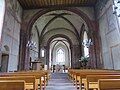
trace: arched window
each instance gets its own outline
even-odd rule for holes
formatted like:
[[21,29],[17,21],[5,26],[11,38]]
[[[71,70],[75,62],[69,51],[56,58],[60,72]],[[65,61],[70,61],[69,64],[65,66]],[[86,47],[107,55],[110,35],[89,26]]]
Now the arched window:
[[56,60],[57,64],[64,64],[65,60],[65,52],[63,48],[59,48],[56,52]]
[[45,52],[43,48],[41,51],[41,57],[44,57]]
[[0,40],[1,38],[2,29],[4,17],[5,9],[5,0],[0,0]]
[[83,37],[83,41],[84,51],[84,55],[85,57],[89,57],[89,50],[88,43],[89,41],[88,36],[86,31],[84,31]]

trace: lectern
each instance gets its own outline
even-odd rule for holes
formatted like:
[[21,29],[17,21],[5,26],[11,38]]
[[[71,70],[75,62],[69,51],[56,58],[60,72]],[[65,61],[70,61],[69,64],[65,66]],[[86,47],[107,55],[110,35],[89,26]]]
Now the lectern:
[[32,64],[32,69],[35,70],[42,70],[42,62],[40,61],[35,61],[31,62]]

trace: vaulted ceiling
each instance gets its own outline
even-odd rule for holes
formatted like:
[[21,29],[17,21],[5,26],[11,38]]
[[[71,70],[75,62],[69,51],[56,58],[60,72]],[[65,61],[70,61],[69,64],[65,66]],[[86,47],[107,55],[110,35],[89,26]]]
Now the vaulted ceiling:
[[66,7],[69,6],[67,7],[74,6],[91,6],[96,5],[94,4],[98,1],[96,0],[18,0],[23,8],[26,9],[35,9],[42,8],[46,7],[44,8],[49,7],[56,6],[57,7],[61,6],[64,7],[62,6]]

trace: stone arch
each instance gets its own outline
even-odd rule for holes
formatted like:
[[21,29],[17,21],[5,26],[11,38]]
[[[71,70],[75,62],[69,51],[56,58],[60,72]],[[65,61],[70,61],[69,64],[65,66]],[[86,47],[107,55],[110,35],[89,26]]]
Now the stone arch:
[[[72,23],[72,22],[68,20],[68,19],[61,15],[64,15],[64,13],[60,14],[59,14],[54,17],[51,19],[49,21],[44,27],[39,38],[40,38],[40,39],[39,43],[40,41],[39,46],[42,42],[42,40],[45,35],[44,33],[46,29],[52,22],[58,18],[62,18],[64,20],[72,27],[75,32],[75,35],[78,40],[79,46],[80,44],[80,39],[79,34],[76,28]],[[40,50],[40,46],[39,49]],[[67,30],[67,29],[66,28],[66,30]],[[49,32],[49,31],[48,30],[48,32]],[[39,51],[39,52],[40,52],[41,51]]]
[[[27,32],[29,36],[31,31],[32,26],[38,18],[47,13],[53,11],[60,10],[64,10],[72,12],[76,14],[82,18],[86,23],[89,29],[90,30],[94,31],[94,28],[93,23],[87,15],[82,11],[76,8],[69,8],[63,7],[65,8],[55,8],[47,9],[43,9],[39,11],[34,15],[33,15],[29,21],[28,21],[27,25],[26,30],[30,30],[28,31]],[[80,41],[80,38],[78,34],[77,36],[79,37],[77,37]],[[57,16],[60,17],[61,17],[61,15]],[[63,16],[62,17],[63,19]],[[28,38],[29,38],[29,37],[28,36]],[[79,41],[79,43],[80,43],[80,42]],[[81,45],[80,46],[81,48]]]
[[[51,62],[53,59],[53,52],[56,46],[59,42],[63,43],[63,46],[64,44],[67,50],[68,54],[69,66],[71,66],[71,57],[70,52],[71,52],[68,46],[64,41],[60,40],[58,41],[56,41],[56,42],[53,46],[51,50]],[[67,40],[66,42],[68,43]],[[53,40],[53,42],[54,42],[54,41]]]
[[[68,37],[69,37],[69,40],[70,38],[72,43],[76,43],[79,44],[79,41],[75,34],[75,33],[68,29],[64,28],[55,28],[53,29],[52,29],[48,31],[44,34],[42,39],[43,39],[47,36],[48,36],[50,32],[53,32],[57,30],[61,30],[61,34],[63,34]],[[64,34],[63,31],[64,29],[64,32],[69,32],[71,34],[73,34],[71,35],[75,38],[73,39],[71,39],[71,37],[65,33]],[[47,42],[49,38],[46,40],[46,39],[42,41],[45,41]],[[45,42],[41,42],[43,43]],[[51,36],[52,36],[52,35],[51,34]]]
[[[69,39],[70,38],[65,35],[61,34],[55,34],[57,35],[52,35],[54,36],[50,37],[47,43],[47,51],[49,51],[50,47],[50,42],[55,38],[61,37],[66,39],[67,41],[68,39],[68,43],[70,44],[71,58],[72,58],[72,45],[73,45],[71,40]],[[49,52],[47,52],[47,59],[48,61],[49,59]],[[47,60],[47,63],[46,62],[47,66],[49,64]],[[72,60],[71,62],[71,68],[72,66]]]
[[53,8],[51,9],[44,9],[39,11],[32,17],[31,18],[28,22],[26,30],[31,30],[32,26],[38,18],[47,13],[52,11],[59,10],[64,10],[72,12],[78,15],[85,21],[88,26],[88,27],[90,30],[94,30],[93,26],[94,27],[92,24],[92,21],[90,19],[85,13],[80,10],[76,8]]
[[50,37],[47,43],[47,46],[49,46],[50,42],[55,38],[60,37],[64,38],[69,41],[67,42],[70,43],[70,46],[71,48],[73,44],[72,43],[71,39],[65,35],[61,34],[55,34],[57,35],[52,35],[54,36]]
[[[38,18],[47,13],[52,11],[59,10],[64,10],[72,12],[78,15],[85,21],[87,25],[89,30],[94,32],[96,28],[95,27],[94,25],[96,24],[92,22],[94,21],[90,20],[90,19],[85,13],[78,9],[73,7],[74,8],[62,7],[60,8],[56,8],[46,9],[42,9],[40,10],[35,14],[28,20],[27,21],[23,21],[22,26],[22,28],[21,32],[23,32],[25,37],[25,41],[24,39],[23,42],[21,40],[22,45],[21,46],[21,50],[23,47],[25,48],[21,51],[19,52],[25,52],[26,50],[26,44],[30,36],[30,34],[32,26]],[[25,59],[27,56],[25,53],[20,55],[23,57],[20,57],[20,61],[21,60],[20,62],[23,64],[25,61]],[[95,56],[96,52],[95,50],[95,52],[93,55],[92,54],[94,61],[96,58]],[[95,34],[92,38],[94,39],[98,38]],[[95,47],[95,43],[94,46],[92,49],[96,50],[96,47],[97,49],[98,47],[99,46]],[[23,67],[24,69],[24,65],[20,65]],[[26,36],[27,33],[28,36]],[[81,49],[81,46],[80,47]]]

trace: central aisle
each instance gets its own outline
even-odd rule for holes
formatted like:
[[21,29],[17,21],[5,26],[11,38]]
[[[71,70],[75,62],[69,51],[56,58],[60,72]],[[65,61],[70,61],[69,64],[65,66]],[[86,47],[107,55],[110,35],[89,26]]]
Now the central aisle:
[[52,73],[51,75],[51,79],[49,80],[48,85],[46,88],[46,90],[77,90],[75,86],[73,84],[68,78],[68,77],[67,73]]

